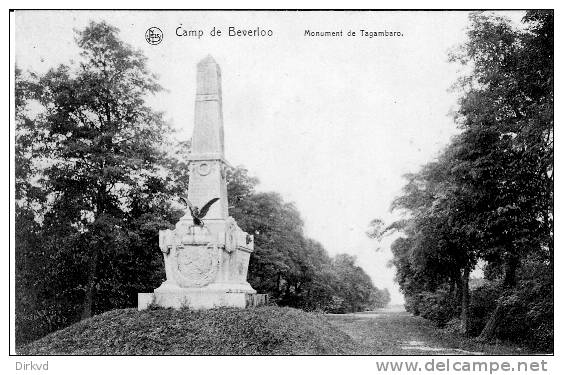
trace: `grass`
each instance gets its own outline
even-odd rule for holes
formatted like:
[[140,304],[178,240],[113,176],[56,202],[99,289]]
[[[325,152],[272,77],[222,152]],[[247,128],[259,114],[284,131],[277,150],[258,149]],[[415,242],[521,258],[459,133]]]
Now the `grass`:
[[456,355],[480,354],[493,355],[517,355],[530,354],[525,349],[505,343],[485,343],[442,329],[438,329],[429,321],[423,318],[413,316],[406,312],[380,310],[374,312],[343,315],[329,315],[329,320],[335,327],[351,336],[357,343],[357,354],[386,355],[443,355],[447,354]]
[[126,309],[114,310],[77,323],[17,349],[17,354],[30,355],[51,355],[55,354],[80,355],[236,355],[353,354],[357,346],[350,337],[330,324],[324,315],[308,313],[295,309],[266,306],[248,309],[220,308],[203,311],[160,309],[138,311],[134,309]]
[[248,309],[221,308],[203,311],[163,309],[139,311],[132,309],[114,310],[75,324],[17,349],[17,354],[36,355],[68,354],[73,355],[298,355],[302,354],[323,355],[353,354],[358,355],[426,355],[509,354],[514,355],[531,354],[526,350],[513,345],[483,343],[446,330],[436,328],[431,322],[420,317],[415,317],[403,311],[380,310],[373,312],[339,315],[326,315],[310,313],[290,308],[265,306]]

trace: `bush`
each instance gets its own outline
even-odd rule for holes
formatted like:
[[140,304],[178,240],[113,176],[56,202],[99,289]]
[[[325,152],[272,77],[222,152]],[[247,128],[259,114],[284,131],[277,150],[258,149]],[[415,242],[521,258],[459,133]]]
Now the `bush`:
[[416,316],[420,315],[420,309],[419,311],[420,302],[422,297],[420,293],[415,293],[417,294],[405,294],[405,310],[411,313]]
[[456,317],[454,317],[444,325],[444,331],[451,334],[460,335],[464,335],[464,333],[461,328],[462,328],[462,323],[460,318]]
[[52,303],[39,305],[35,303],[28,303],[17,301],[16,304],[15,327],[15,337],[17,345],[28,343],[56,330],[67,326],[75,322],[79,313],[75,306],[68,304],[65,305]]
[[502,289],[498,282],[489,282],[471,292],[471,297],[468,327],[468,334],[472,336],[478,336],[481,332],[498,303],[500,307],[501,319],[495,331],[495,337],[502,340],[506,340],[525,345],[531,349],[544,352],[552,352],[554,331],[553,318],[553,270],[546,264],[527,260],[523,262],[519,271],[518,284],[513,288],[502,293]]
[[457,299],[445,289],[439,289],[434,292],[422,292],[408,297],[406,300],[405,309],[415,315],[419,315],[424,318],[433,321],[440,327],[442,327],[453,318],[459,315],[459,308],[457,304]]
[[338,296],[332,296],[331,299],[330,303],[326,306],[326,311],[330,313],[337,313],[341,314],[346,313],[346,311],[344,305],[344,299]]
[[441,289],[433,293],[423,293],[420,306],[420,314],[421,316],[434,322],[440,327],[442,327],[453,318],[459,315],[459,309],[457,303],[457,299],[450,293]]
[[470,292],[470,302],[468,316],[467,334],[471,336],[478,336],[481,332],[495,308],[500,294],[500,285],[496,282],[487,281],[486,283]]
[[500,301],[503,318],[497,328],[497,337],[506,340],[518,341],[535,350],[546,352],[553,352],[554,329],[553,314],[553,270],[546,264],[535,262],[525,262],[521,270],[520,281],[516,287],[508,294],[501,297]]

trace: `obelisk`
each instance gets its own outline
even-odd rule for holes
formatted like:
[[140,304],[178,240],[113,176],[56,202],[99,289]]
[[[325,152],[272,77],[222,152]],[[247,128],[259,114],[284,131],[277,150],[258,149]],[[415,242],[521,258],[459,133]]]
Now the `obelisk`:
[[159,230],[159,245],[164,257],[166,276],[166,281],[152,293],[139,293],[138,309],[143,309],[152,304],[165,307],[204,309],[222,306],[245,307],[261,304],[265,299],[265,295],[258,295],[246,280],[250,256],[254,248],[253,237],[240,229],[234,219],[228,215],[228,198],[226,180],[226,172],[228,165],[224,157],[224,139],[222,105],[221,74],[219,66],[210,55],[197,64],[197,79],[194,124],[188,170],[189,174],[188,199],[195,206],[201,208],[212,199],[219,198],[202,220],[204,225],[195,225],[188,209],[185,214],[176,225],[174,230]]
[[190,158],[190,177],[188,197],[194,205],[201,207],[212,198],[218,197],[219,201],[212,206],[206,217],[207,221],[227,220],[228,216],[228,202],[225,175],[227,164],[224,158],[224,137],[222,107],[221,76],[220,68],[212,57],[209,55],[197,64],[197,84],[196,91],[194,125]]

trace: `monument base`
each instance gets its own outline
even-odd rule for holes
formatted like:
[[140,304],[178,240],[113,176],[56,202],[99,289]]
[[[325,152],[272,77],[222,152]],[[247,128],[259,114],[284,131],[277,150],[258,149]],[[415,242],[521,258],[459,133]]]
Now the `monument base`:
[[209,309],[219,307],[236,307],[241,308],[261,306],[267,303],[267,294],[258,294],[248,285],[240,284],[242,285],[213,285],[203,288],[189,288],[169,287],[164,285],[154,291],[154,293],[138,293],[138,310],[142,310],[146,309],[151,305],[167,308],[176,308],[174,309],[186,308],[198,310],[201,309]]

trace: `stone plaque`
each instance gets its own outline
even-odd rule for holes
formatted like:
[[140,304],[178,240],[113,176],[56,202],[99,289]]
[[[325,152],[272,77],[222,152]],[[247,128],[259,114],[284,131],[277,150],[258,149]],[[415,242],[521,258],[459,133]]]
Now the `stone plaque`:
[[218,271],[220,259],[220,250],[214,245],[186,245],[175,248],[171,260],[173,261],[172,268],[174,272],[174,276],[179,286],[184,287],[198,287],[207,285],[215,280]]

